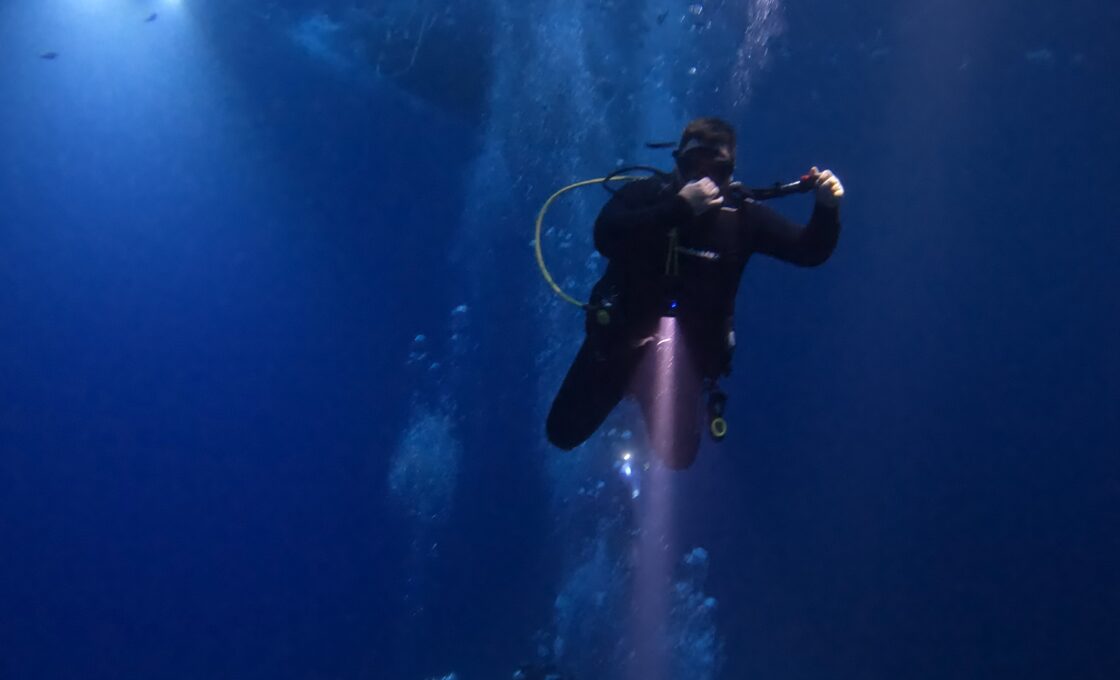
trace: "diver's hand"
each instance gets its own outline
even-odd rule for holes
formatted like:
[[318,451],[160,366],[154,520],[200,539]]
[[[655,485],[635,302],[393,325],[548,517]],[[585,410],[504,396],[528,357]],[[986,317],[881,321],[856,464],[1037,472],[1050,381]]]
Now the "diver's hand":
[[817,202],[822,204],[828,207],[835,208],[839,206],[840,201],[844,194],[844,189],[839,179],[829,170],[820,171],[815,165],[810,171],[809,176],[816,182]]
[[717,185],[708,177],[686,184],[677,194],[686,199],[695,215],[699,215],[715,207],[722,205],[723,198]]

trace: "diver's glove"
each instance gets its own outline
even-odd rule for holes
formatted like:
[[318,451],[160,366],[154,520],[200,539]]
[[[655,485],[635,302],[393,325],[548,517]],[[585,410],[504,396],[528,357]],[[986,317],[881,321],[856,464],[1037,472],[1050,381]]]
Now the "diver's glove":
[[688,183],[677,193],[689,203],[694,215],[699,215],[715,207],[722,205],[723,199],[718,186],[709,178],[705,177],[699,180]]
[[815,165],[809,172],[809,177],[814,180],[816,184],[817,202],[827,207],[833,208],[837,208],[844,193],[844,189],[839,179],[829,170],[820,171]]

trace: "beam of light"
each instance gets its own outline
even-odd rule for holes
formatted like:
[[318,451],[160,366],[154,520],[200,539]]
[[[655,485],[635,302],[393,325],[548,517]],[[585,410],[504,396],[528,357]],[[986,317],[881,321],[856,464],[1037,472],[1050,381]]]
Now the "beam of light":
[[[673,524],[672,481],[673,471],[661,463],[649,466],[643,500],[638,511],[638,531],[633,548],[635,566],[631,618],[631,634],[632,652],[627,674],[633,680],[669,680],[669,638],[670,594],[675,537]],[[657,343],[649,358],[653,363],[653,405],[649,427],[653,446],[659,457],[671,456],[676,428],[673,394],[677,384],[676,370],[679,366],[680,345],[676,318],[661,318]]]
[[654,357],[653,408],[653,421],[649,424],[654,448],[661,457],[672,457],[677,453],[673,449],[677,430],[673,397],[678,381],[676,374],[680,344],[677,334],[677,320],[673,317],[661,317]]
[[672,491],[671,478],[673,471],[661,465],[653,465],[645,476],[646,488],[638,512],[638,530],[632,547],[635,566],[632,595],[630,640],[632,654],[626,675],[633,680],[674,680],[668,677],[669,661],[668,655],[671,571],[674,539],[672,521]]

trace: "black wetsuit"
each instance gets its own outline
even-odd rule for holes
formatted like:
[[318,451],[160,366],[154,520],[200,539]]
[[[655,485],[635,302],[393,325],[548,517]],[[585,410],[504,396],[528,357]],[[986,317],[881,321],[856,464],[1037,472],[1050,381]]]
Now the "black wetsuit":
[[[679,349],[665,348],[690,362],[692,370],[676,371],[670,398],[674,430],[659,442],[656,435],[651,438],[660,455],[674,469],[690,466],[699,448],[703,382],[729,372],[731,347],[729,342],[736,295],[744,267],[753,253],[762,253],[800,266],[816,266],[827,260],[836,245],[840,229],[838,210],[817,204],[807,227],[799,226],[758,202],[727,197],[723,205],[695,218],[676,181],[657,177],[630,183],[617,192],[601,211],[595,224],[595,247],[609,260],[608,269],[592,291],[592,307],[610,302],[611,323],[599,324],[594,313],[587,315],[587,336],[553,404],[547,423],[548,438],[558,447],[569,450],[589,438],[628,391],[637,397],[653,436],[657,418],[670,417],[658,404],[659,380],[642,360],[652,347],[660,347],[657,334],[661,318],[671,313],[677,317]],[[671,249],[673,233],[676,237],[675,258]],[[666,277],[667,266],[676,275]]]

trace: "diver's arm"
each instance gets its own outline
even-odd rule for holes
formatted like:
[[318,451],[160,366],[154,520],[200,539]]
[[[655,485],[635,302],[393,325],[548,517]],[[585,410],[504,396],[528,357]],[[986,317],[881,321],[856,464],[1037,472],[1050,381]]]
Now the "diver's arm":
[[829,258],[836,246],[840,231],[839,208],[818,201],[807,225],[803,227],[789,220],[766,206],[756,203],[745,203],[746,219],[752,223],[754,228],[754,251],[800,266],[818,266]]
[[594,241],[596,249],[608,258],[616,257],[628,251],[645,249],[647,245],[660,247],[670,229],[686,224],[692,219],[693,211],[688,200],[676,193],[662,192],[657,184],[651,181],[633,183],[622,188],[608,202],[601,211],[595,223],[594,232]]

